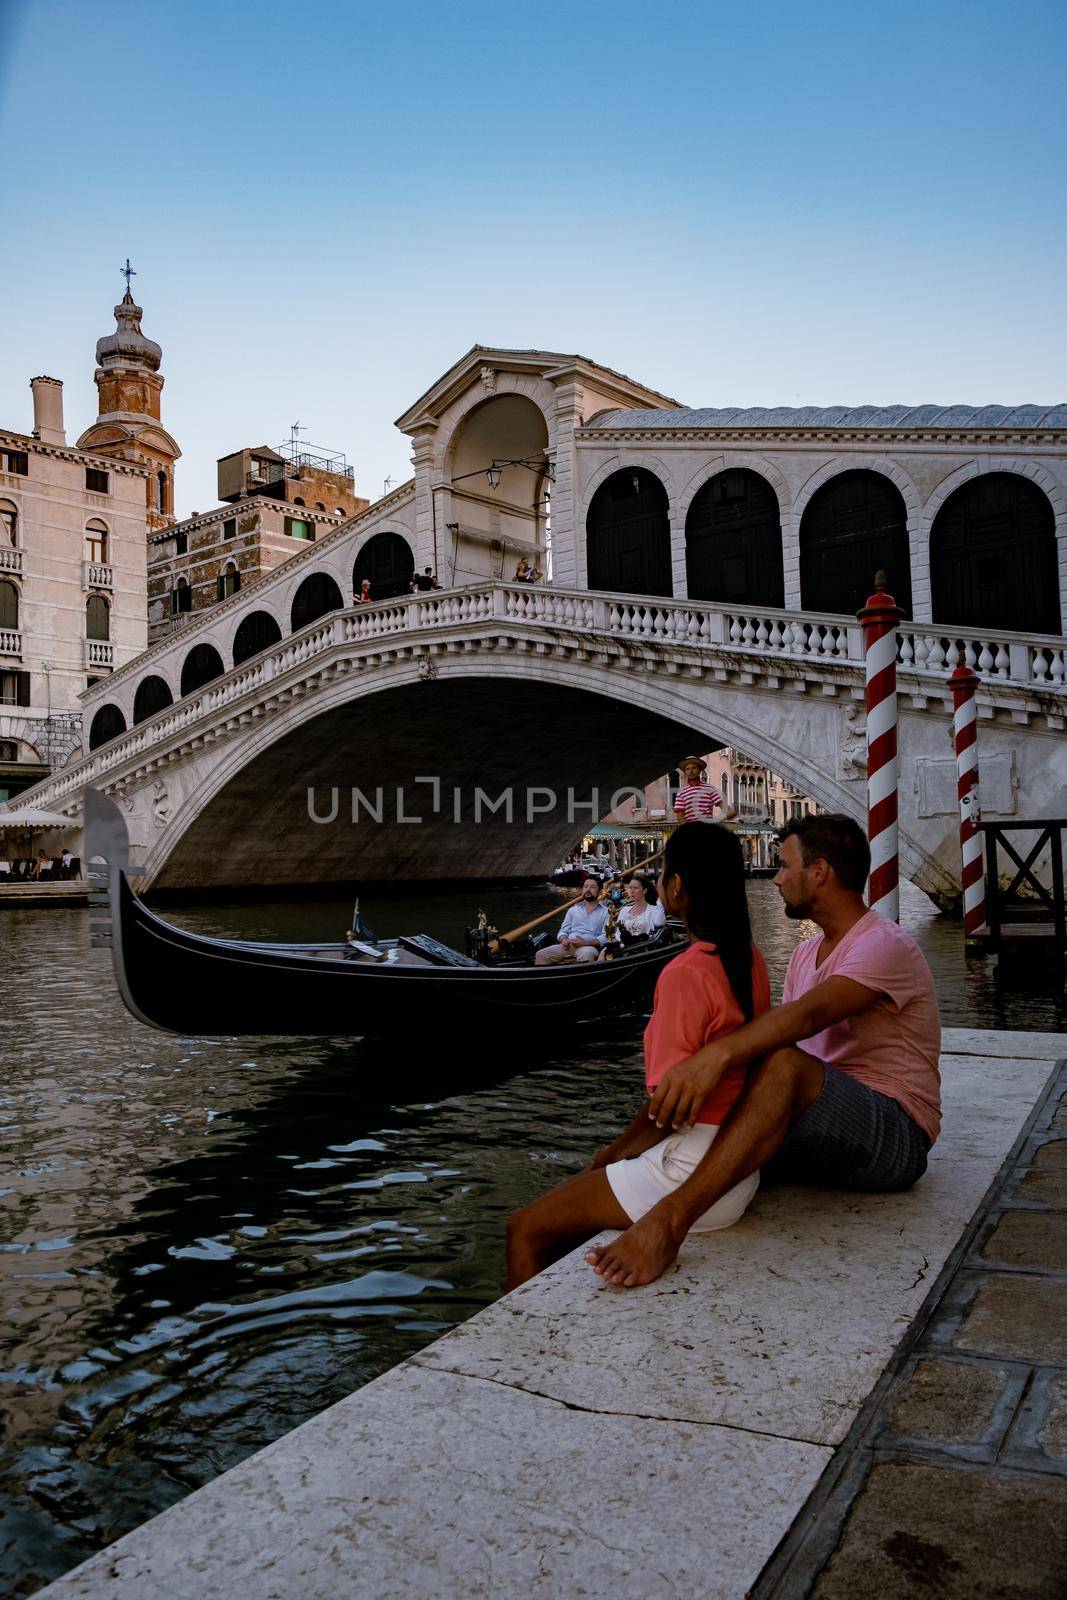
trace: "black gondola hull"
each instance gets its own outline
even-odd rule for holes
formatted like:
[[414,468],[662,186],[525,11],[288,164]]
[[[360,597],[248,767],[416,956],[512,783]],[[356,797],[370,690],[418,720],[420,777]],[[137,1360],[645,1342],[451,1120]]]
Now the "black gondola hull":
[[[111,894],[112,935],[117,980],[128,1009],[149,1025],[187,1035],[427,1035],[439,1029],[484,1031],[499,1026],[502,1042],[514,1028],[553,1031],[583,1021],[649,1007],[658,973],[683,947],[676,937],[608,962],[537,967],[519,965],[443,967],[348,961],[322,947],[276,946],[206,938],[180,929],[158,917],[134,893],[123,871],[113,874]],[[451,1043],[462,1048],[462,1032]]]

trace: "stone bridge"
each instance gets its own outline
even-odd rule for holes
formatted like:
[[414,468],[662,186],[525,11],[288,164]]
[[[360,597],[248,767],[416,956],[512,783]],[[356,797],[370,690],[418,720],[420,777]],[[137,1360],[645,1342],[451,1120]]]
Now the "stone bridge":
[[[281,885],[542,875],[626,786],[640,787],[672,766],[685,748],[734,744],[827,806],[865,820],[863,630],[847,617],[491,581],[329,612],[183,696],[180,675],[192,641],[178,634],[131,662],[96,692],[128,727],[19,798],[79,815],[81,789],[92,783],[118,799],[127,813],[134,862],[146,885],[172,890],[260,883]],[[978,707],[984,815],[1061,814],[1067,781],[1067,661],[1063,639],[952,632],[942,625],[904,623],[900,634],[901,870],[943,905],[959,896],[959,870],[948,672],[962,659],[982,673]],[[215,607],[195,633],[228,663],[252,595]],[[309,569],[302,555],[271,576],[260,596],[282,620]],[[170,685],[174,703],[135,722],[135,701],[150,676]],[[315,571],[328,562],[328,549],[318,549]]]

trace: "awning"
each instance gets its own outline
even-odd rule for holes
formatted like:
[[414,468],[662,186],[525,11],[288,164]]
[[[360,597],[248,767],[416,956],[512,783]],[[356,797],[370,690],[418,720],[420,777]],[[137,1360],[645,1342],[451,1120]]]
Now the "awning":
[[600,840],[651,839],[660,839],[673,830],[671,826],[650,824],[618,825],[598,824],[587,830],[582,837]]

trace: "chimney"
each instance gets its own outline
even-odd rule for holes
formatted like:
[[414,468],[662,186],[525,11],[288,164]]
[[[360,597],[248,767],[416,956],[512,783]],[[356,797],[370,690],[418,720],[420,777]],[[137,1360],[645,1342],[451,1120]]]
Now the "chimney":
[[34,435],[43,443],[61,446],[66,446],[63,409],[62,381],[46,376],[37,376],[31,382],[34,406]]

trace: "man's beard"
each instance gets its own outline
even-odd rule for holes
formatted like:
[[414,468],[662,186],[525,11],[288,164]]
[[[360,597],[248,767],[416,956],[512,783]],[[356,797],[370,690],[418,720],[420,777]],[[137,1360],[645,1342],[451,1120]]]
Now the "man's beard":
[[811,902],[798,902],[794,903],[784,902],[784,908],[787,919],[794,920],[811,920]]

